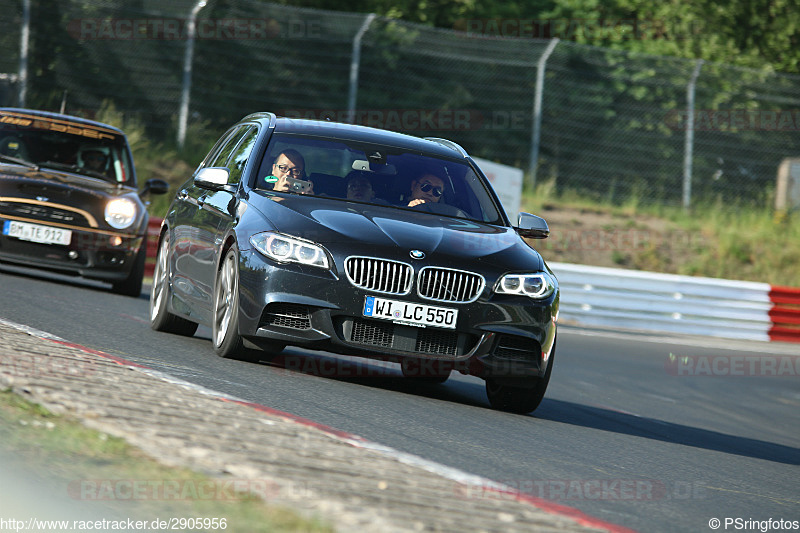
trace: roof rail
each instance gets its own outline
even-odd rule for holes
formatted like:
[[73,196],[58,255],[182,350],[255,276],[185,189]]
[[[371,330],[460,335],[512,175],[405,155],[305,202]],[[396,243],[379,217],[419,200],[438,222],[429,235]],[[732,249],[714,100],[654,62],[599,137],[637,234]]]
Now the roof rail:
[[459,145],[456,143],[447,139],[434,137],[425,137],[424,139],[431,141],[436,142],[451,149],[460,153],[464,158],[469,157],[468,153]]

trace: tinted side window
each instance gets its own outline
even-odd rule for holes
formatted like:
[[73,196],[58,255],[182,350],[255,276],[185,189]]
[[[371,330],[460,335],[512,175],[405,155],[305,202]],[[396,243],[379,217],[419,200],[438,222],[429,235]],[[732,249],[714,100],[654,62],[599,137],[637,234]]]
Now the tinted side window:
[[226,166],[228,167],[230,172],[229,183],[234,184],[239,182],[245,166],[255,144],[258,134],[258,128],[255,126],[249,126],[243,129],[243,134],[239,143],[234,150]]
[[212,148],[205,157],[197,169],[208,167],[213,165],[209,164],[214,161],[216,157],[220,150],[235,133],[238,129],[238,127],[234,127],[229,130],[222,136],[218,140]]
[[208,166],[213,167],[225,167],[229,159],[231,154],[241,139],[247,132],[249,128],[241,127],[232,135],[231,135],[218,152],[209,163]]

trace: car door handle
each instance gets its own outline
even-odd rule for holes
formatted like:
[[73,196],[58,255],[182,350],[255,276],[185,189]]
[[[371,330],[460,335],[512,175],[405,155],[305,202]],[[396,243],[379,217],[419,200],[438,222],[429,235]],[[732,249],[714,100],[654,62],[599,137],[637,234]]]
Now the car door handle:
[[197,203],[198,207],[202,207],[204,204],[206,199],[206,195],[204,194],[197,199]]
[[182,200],[186,200],[188,197],[188,192],[186,189],[182,189],[178,194],[178,199]]

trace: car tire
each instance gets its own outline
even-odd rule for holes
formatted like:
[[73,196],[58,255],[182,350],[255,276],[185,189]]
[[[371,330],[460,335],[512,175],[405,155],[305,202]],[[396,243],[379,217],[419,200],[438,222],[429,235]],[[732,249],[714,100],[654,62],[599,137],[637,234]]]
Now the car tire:
[[212,340],[215,351],[220,357],[232,359],[247,360],[251,359],[244,347],[244,341],[239,332],[239,289],[238,250],[235,245],[228,249],[218,269],[215,279],[212,321]]
[[119,294],[138,298],[141,294],[146,260],[146,239],[141,246],[134,259],[134,263],[128,276],[123,280],[112,283],[112,292]]
[[555,356],[555,346],[551,352],[549,364],[544,376],[539,378],[534,378],[535,384],[524,387],[513,386],[503,382],[502,378],[486,378],[486,392],[490,404],[494,409],[519,414],[527,414],[537,409],[543,399],[550,380]]
[[153,277],[150,299],[150,321],[152,330],[192,337],[198,328],[198,324],[177,316],[168,311],[167,304],[170,291],[169,254],[169,234],[165,233],[159,245]]
[[436,369],[434,368],[428,369],[426,364],[418,359],[406,358],[401,361],[401,371],[404,377],[419,383],[436,384],[440,384],[446,382],[451,373],[450,369],[445,370],[441,368]]

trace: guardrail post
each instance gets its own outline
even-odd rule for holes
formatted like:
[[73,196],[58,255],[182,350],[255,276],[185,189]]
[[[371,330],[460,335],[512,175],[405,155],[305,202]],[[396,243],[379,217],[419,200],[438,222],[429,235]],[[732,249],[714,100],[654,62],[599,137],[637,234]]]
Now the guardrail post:
[[694,129],[694,115],[696,82],[704,61],[701,59],[697,60],[689,83],[687,87],[687,113],[683,178],[683,199],[682,203],[684,210],[688,210],[691,204],[692,161],[693,157]]
[[355,110],[357,95],[360,64],[361,48],[361,42],[364,35],[375,18],[377,14],[369,13],[354,37],[352,48],[349,84],[349,88],[347,110],[347,123],[353,123],[355,115]]
[[559,38],[554,38],[550,42],[542,55],[537,62],[537,76],[535,89],[533,118],[531,150],[529,172],[531,176],[532,187],[535,187],[537,174],[539,148],[540,144],[541,120],[544,79],[546,62],[559,42]]
[[184,145],[186,132],[191,86],[192,67],[194,50],[194,44],[196,32],[196,19],[199,12],[206,4],[206,0],[199,0],[190,13],[187,26],[187,41],[184,59],[183,76],[183,82],[179,114],[177,138],[177,144],[181,149]]
[[22,6],[23,10],[22,17],[22,27],[20,41],[20,53],[19,72],[18,79],[19,83],[18,100],[18,106],[23,108],[26,107],[27,77],[28,67],[29,39],[30,31],[30,0],[22,0]]

